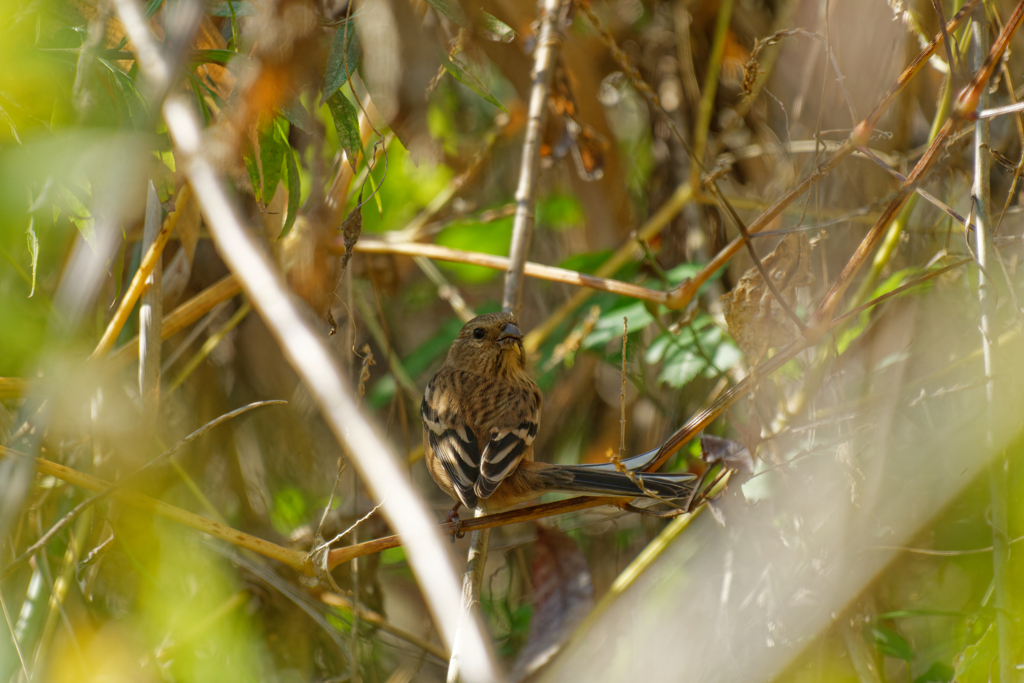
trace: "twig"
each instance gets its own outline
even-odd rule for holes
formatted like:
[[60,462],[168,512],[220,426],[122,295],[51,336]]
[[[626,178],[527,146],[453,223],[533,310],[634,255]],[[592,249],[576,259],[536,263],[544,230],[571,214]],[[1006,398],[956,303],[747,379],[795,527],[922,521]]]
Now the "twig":
[[[509,258],[476,252],[469,252],[432,244],[416,243],[397,243],[380,240],[363,239],[354,247],[357,253],[389,253],[431,258],[444,261],[477,265],[498,270],[509,271]],[[556,267],[528,262],[524,264],[524,274],[531,277],[609,292],[641,300],[665,304],[668,300],[668,293],[662,290],[656,290],[629,283]],[[342,246],[337,239],[331,245],[336,250]],[[629,246],[636,246],[632,240]]]
[[548,98],[559,48],[563,39],[562,26],[565,0],[544,0],[541,12],[540,25],[534,57],[533,80],[530,95],[528,114],[519,179],[515,197],[516,205],[510,254],[510,266],[506,277],[502,309],[515,313],[519,307],[523,281],[523,273],[528,254],[534,220],[537,181],[540,169],[540,155],[544,126],[547,114]]

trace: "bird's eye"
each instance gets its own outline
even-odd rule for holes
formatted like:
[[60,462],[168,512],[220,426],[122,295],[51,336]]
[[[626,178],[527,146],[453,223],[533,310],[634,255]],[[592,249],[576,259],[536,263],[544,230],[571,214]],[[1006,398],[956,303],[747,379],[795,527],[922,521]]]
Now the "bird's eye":
[[474,338],[481,339],[485,336],[485,332],[483,328],[478,327],[474,329],[473,334]]

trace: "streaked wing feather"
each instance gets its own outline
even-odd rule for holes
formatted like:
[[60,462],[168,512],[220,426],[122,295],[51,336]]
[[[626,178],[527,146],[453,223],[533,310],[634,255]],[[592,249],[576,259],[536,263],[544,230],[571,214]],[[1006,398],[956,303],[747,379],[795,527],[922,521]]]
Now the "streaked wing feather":
[[467,429],[464,424],[451,424],[424,400],[421,405],[421,416],[426,427],[430,445],[459,496],[462,503],[470,508],[476,508],[479,498],[473,489],[479,477],[479,465],[481,457],[476,437],[471,429]]
[[490,496],[505,477],[514,471],[532,444],[537,433],[538,423],[533,420],[525,420],[516,427],[505,429],[494,429],[482,455],[480,467],[480,476],[474,487],[475,493],[482,498]]

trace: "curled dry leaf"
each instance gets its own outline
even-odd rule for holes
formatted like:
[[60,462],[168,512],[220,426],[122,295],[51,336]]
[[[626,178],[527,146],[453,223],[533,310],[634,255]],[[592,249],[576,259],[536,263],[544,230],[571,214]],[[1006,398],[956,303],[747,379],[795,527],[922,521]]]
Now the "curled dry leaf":
[[[753,364],[760,361],[770,348],[784,346],[794,340],[798,333],[796,326],[767,286],[757,268],[752,266],[742,277],[733,290],[721,297],[724,315],[731,335]],[[770,254],[761,260],[779,292],[792,307],[795,302],[797,288],[814,284],[815,279],[810,270],[811,245],[805,232],[788,234]]]
[[727,468],[746,474],[753,473],[754,465],[751,453],[746,446],[730,439],[704,434],[701,437],[701,459],[708,463],[721,462]]

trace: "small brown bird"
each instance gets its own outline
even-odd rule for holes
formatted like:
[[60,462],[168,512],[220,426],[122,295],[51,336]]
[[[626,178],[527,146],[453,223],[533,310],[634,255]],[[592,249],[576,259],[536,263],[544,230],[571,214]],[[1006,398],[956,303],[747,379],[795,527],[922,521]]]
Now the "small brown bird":
[[[457,501],[453,513],[462,505],[494,513],[549,492],[682,499],[690,495],[695,477],[690,474],[635,474],[631,476],[617,471],[613,464],[566,466],[534,462],[533,444],[539,425],[542,401],[540,390],[527,371],[521,331],[514,316],[508,312],[481,315],[466,323],[451,347],[446,360],[427,386],[421,408],[426,463],[432,476],[441,488]],[[622,462],[631,470],[638,470],[653,461],[654,451]]]

